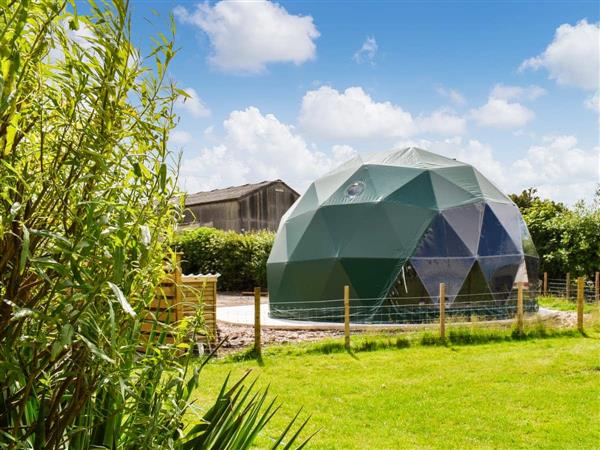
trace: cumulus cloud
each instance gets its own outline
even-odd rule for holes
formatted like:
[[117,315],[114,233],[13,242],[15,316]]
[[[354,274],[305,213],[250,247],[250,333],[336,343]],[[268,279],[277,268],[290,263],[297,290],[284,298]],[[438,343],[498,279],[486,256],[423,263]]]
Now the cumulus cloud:
[[316,52],[315,40],[320,36],[311,16],[290,15],[281,5],[265,0],[255,0],[251,2],[237,1],[221,1],[213,5],[206,2],[198,5],[191,11],[179,5],[174,10],[175,17],[181,22],[195,26],[207,34],[212,47],[212,52],[208,59],[210,63],[221,70],[235,72],[258,73],[264,71],[268,63],[290,62],[298,65],[315,58]]
[[192,136],[189,132],[175,129],[170,132],[169,139],[169,143],[177,145],[184,145],[190,143],[192,140]]
[[429,115],[419,116],[416,120],[417,130],[421,133],[428,133],[450,135],[463,134],[466,130],[466,120],[462,117],[454,113],[451,109],[445,108],[440,108]]
[[398,146],[415,145],[473,165],[506,193],[518,192],[530,187],[536,187],[541,196],[571,204],[581,199],[591,199],[599,182],[600,167],[599,146],[586,150],[579,147],[575,136],[546,136],[539,142],[524,150],[524,158],[508,163],[498,160],[491,146],[476,140],[466,140],[461,137],[454,137],[441,140],[408,140],[399,142]]
[[375,37],[367,37],[363,43],[361,47],[353,56],[354,61],[359,64],[366,62],[373,64],[377,53],[378,47]]
[[180,178],[183,189],[191,192],[271,179],[281,178],[297,189],[302,190],[315,178],[354,156],[356,152],[348,145],[336,145],[328,154],[311,147],[291,126],[281,122],[272,114],[262,114],[257,107],[250,107],[244,110],[233,111],[223,123],[224,135],[220,143],[211,147],[200,149],[195,156],[184,160],[181,165]]
[[450,100],[453,104],[457,106],[461,106],[465,104],[466,100],[462,94],[457,90],[453,89],[449,89],[441,87],[436,88],[436,92],[440,95]]
[[550,78],[561,84],[576,86],[588,90],[595,90],[599,89],[600,69],[600,23],[589,23],[584,19],[575,25],[563,24],[556,29],[553,40],[541,54],[526,60],[520,65],[520,70],[545,68],[549,73]]
[[517,102],[508,102],[507,100],[490,97],[486,104],[478,108],[472,109],[470,113],[471,118],[480,126],[499,128],[515,128],[523,126],[532,120],[536,115],[529,109]]
[[343,91],[339,91],[329,86],[322,86],[318,89],[309,91],[304,95],[299,116],[299,122],[303,129],[316,137],[332,139],[388,139],[406,137],[421,133],[448,134],[460,134],[464,132],[466,127],[466,120],[447,108],[441,108],[428,115],[421,115],[415,118],[401,107],[388,101],[382,102],[376,101],[360,87],[351,87]]
[[338,139],[355,139],[397,137],[408,136],[415,132],[416,126],[411,115],[400,107],[389,102],[376,102],[360,87],[351,87],[342,92],[327,86],[323,86],[316,90],[309,91],[304,95],[300,112],[299,121],[302,127],[310,133],[318,137]]
[[534,112],[515,100],[534,100],[547,92],[542,88],[537,86],[522,87],[497,84],[492,89],[486,103],[480,107],[471,109],[469,115],[478,125],[486,127],[505,129],[517,128],[525,125],[532,120],[535,116]]
[[516,161],[510,166],[515,175],[515,182],[522,186],[535,186],[542,195],[552,198],[558,198],[571,203],[583,197],[591,197],[597,185],[600,181],[600,162],[599,157],[600,147],[584,150],[578,146],[577,139],[573,136],[550,136],[544,138],[543,142],[532,146],[527,150],[526,157]]
[[189,96],[187,97],[180,96],[176,102],[175,106],[180,109],[187,112],[196,118],[202,117],[206,117],[210,115],[210,110],[202,100],[197,93],[194,88],[187,88],[183,89],[187,94]]

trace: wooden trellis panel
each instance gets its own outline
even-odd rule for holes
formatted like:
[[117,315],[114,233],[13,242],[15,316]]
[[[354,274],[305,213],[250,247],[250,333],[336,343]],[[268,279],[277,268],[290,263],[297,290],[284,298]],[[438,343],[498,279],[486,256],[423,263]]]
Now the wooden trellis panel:
[[[185,318],[195,316],[199,308],[201,309],[204,326],[201,334],[195,336],[197,342],[206,344],[210,349],[215,342],[217,334],[216,318],[217,284],[217,276],[211,275],[182,276],[178,257],[176,269],[164,279],[156,289],[155,298],[148,309],[144,314],[144,319],[141,329],[143,341],[147,341],[154,330],[155,340],[161,332],[165,324],[175,325]],[[175,339],[170,331],[166,337],[166,343],[173,343]]]

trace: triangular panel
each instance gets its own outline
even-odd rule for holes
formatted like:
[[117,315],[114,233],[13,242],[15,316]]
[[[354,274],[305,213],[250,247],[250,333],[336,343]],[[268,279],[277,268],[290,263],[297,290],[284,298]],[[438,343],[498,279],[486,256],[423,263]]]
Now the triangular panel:
[[297,200],[295,204],[290,207],[290,214],[286,218],[282,218],[281,222],[283,223],[284,221],[303,214],[308,212],[316,210],[319,206],[319,201],[316,192],[315,184],[313,182],[309,187],[305,193]]
[[472,266],[459,292],[455,298],[453,303],[457,307],[471,304],[475,302],[486,302],[493,300],[487,280],[478,261],[475,261]]
[[367,166],[363,166],[354,173],[346,180],[330,195],[328,199],[322,202],[322,206],[343,205],[362,203],[371,203],[381,200],[369,173]]
[[474,169],[475,174],[480,187],[480,190],[484,198],[490,200],[499,202],[512,204],[509,198],[505,195],[492,183],[484,176],[478,171]]
[[359,169],[359,166],[349,165],[348,167],[338,171],[333,172],[318,179],[314,183],[316,193],[319,204],[323,204],[335,192]]
[[479,257],[479,262],[490,288],[496,299],[502,298],[506,298],[508,294],[512,291],[516,275],[520,265],[523,260],[523,256],[517,255],[506,255],[502,256]]
[[380,199],[384,199],[397,190],[422,173],[423,173],[423,169],[419,169],[404,167],[393,167],[381,165],[371,164],[366,167],[371,177],[374,186]]
[[316,213],[316,211],[310,211],[292,218],[287,221],[285,227],[286,236],[287,254],[291,256],[299,241],[303,236],[309,225]]
[[500,203],[494,202],[488,202],[488,206],[493,210],[495,215],[508,233],[516,247],[522,252],[521,231],[519,221],[521,215],[517,206],[513,204]]
[[428,291],[423,284],[416,271],[410,262],[406,262],[400,269],[397,274],[396,278],[390,288],[386,296],[391,304],[417,304],[421,303],[425,300],[429,301],[430,300]]
[[401,257],[405,259],[412,255],[424,234],[437,214],[436,210],[424,208],[393,202],[383,202],[380,205],[393,229],[393,237],[387,244],[398,250]]
[[323,215],[323,210],[319,209],[314,214],[306,229],[302,234],[289,259],[293,261],[297,261],[317,259],[336,258],[338,249],[325,222]]
[[498,219],[490,207],[486,204],[484,213],[478,250],[478,254],[483,256],[512,254],[521,253],[510,236]]
[[472,196],[478,199],[483,199],[483,195],[473,167],[466,165],[461,166],[445,167],[433,169],[435,173],[441,176],[450,182],[458,186],[468,192]]
[[447,209],[441,213],[449,224],[474,256],[477,253],[480,236],[481,228],[485,206],[482,202]]
[[473,254],[445,219],[441,212],[433,220],[428,230],[424,233],[423,237],[418,245],[414,254],[415,257],[462,257],[473,256]]
[[446,295],[449,303],[452,302],[462,286],[475,261],[475,257],[466,257],[462,258],[411,258],[411,262],[431,297],[439,296],[439,286],[442,282],[446,284]]
[[424,172],[407,183],[402,187],[386,197],[385,201],[390,202],[396,202],[426,208],[437,209],[437,204],[429,172]]
[[443,209],[466,204],[479,200],[477,198],[467,191],[456,184],[449,181],[445,178],[432,171],[430,175],[438,209]]

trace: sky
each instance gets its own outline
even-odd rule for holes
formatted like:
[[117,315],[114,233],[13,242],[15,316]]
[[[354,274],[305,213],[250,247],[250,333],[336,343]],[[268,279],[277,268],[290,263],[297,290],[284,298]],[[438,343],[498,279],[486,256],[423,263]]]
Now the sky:
[[541,196],[572,204],[579,199],[591,199],[600,181],[600,11],[599,2],[519,1],[291,1],[271,2],[266,0],[201,2],[185,0],[132,1],[132,40],[146,53],[150,47],[150,38],[160,32],[168,34],[170,14],[175,18],[177,54],[168,75],[191,96],[175,106],[180,118],[168,144],[173,151],[182,153],[180,184],[185,191],[194,192],[279,178],[302,193],[312,181],[353,156],[412,145],[473,164],[508,194],[535,186]]

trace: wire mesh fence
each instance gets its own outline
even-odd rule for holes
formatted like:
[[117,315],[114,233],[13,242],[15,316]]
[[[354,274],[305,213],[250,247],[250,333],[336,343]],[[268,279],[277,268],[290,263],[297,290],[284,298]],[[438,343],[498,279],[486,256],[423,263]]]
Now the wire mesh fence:
[[[431,297],[401,297],[373,298],[348,298],[350,323],[365,324],[418,324],[439,322],[440,316],[440,304],[438,295]],[[466,294],[446,297],[445,308],[446,321],[457,321],[496,320],[513,318],[517,311],[517,291],[494,292],[483,294]],[[344,298],[313,301],[298,301],[287,303],[269,303],[269,315],[274,318],[318,322],[344,323],[345,311]],[[535,296],[525,296],[523,303],[524,312],[537,312],[539,308]]]

